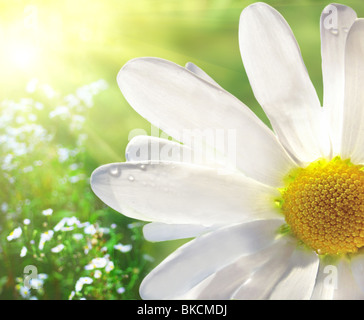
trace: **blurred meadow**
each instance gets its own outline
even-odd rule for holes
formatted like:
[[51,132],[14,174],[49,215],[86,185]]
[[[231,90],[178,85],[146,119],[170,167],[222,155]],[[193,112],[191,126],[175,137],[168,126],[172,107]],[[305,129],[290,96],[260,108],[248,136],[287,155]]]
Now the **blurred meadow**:
[[[124,153],[130,131],[139,128],[150,132],[150,125],[130,107],[117,87],[116,76],[120,68],[130,59],[143,56],[155,56],[170,60],[182,65],[190,61],[201,67],[223,87],[248,105],[264,121],[269,125],[265,116],[253,95],[241,61],[238,44],[238,26],[240,11],[253,1],[221,0],[166,0],[44,1],[0,0],[0,299],[139,299],[138,289],[141,281],[147,273],[184,241],[171,241],[163,243],[150,243],[144,240],[142,233],[143,222],[127,218],[104,205],[90,190],[89,178],[93,170],[102,164],[125,161]],[[330,2],[313,0],[277,1],[266,1],[281,12],[291,26],[299,43],[308,71],[322,101],[322,94],[319,19],[322,9]],[[355,9],[359,17],[364,17],[364,2],[358,1],[342,1]],[[36,277],[28,281],[29,267],[36,267]]]

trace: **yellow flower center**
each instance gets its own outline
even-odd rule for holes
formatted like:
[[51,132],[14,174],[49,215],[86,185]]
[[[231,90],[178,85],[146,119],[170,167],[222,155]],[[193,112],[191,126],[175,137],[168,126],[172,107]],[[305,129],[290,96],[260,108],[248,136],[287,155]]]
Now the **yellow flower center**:
[[282,208],[286,221],[294,235],[305,244],[313,249],[319,254],[338,254],[355,252],[364,245],[364,170],[362,165],[355,165],[348,161],[337,157],[330,161],[324,160],[315,161],[305,168],[296,169],[288,175],[285,188],[281,190],[282,198]]

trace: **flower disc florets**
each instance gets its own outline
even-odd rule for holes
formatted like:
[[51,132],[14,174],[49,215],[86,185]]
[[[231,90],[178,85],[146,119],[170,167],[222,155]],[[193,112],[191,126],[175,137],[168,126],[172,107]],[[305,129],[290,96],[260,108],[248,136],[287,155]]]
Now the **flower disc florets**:
[[289,174],[285,188],[281,190],[282,196],[282,209],[287,223],[295,235],[307,245],[320,254],[332,254],[351,253],[355,252],[364,245],[364,173],[362,165],[355,165],[348,161],[337,157],[330,161],[324,160],[315,161],[305,168],[296,169]]

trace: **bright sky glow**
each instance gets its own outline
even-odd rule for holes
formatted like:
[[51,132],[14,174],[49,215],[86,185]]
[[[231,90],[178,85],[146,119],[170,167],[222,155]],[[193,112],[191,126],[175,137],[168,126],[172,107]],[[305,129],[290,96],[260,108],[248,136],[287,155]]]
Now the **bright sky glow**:
[[36,62],[38,54],[37,49],[33,46],[29,44],[25,43],[16,43],[9,46],[6,51],[7,51],[8,61],[12,63],[15,67],[22,69],[26,69],[28,68]]

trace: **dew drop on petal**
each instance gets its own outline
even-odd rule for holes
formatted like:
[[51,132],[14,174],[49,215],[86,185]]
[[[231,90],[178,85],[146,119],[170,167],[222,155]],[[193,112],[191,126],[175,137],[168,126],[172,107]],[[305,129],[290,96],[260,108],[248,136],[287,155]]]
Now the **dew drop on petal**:
[[134,177],[130,175],[128,178],[128,180],[132,182],[133,181],[136,179]]
[[120,166],[114,166],[109,169],[109,174],[114,177],[119,177],[121,175],[121,171],[119,167]]

